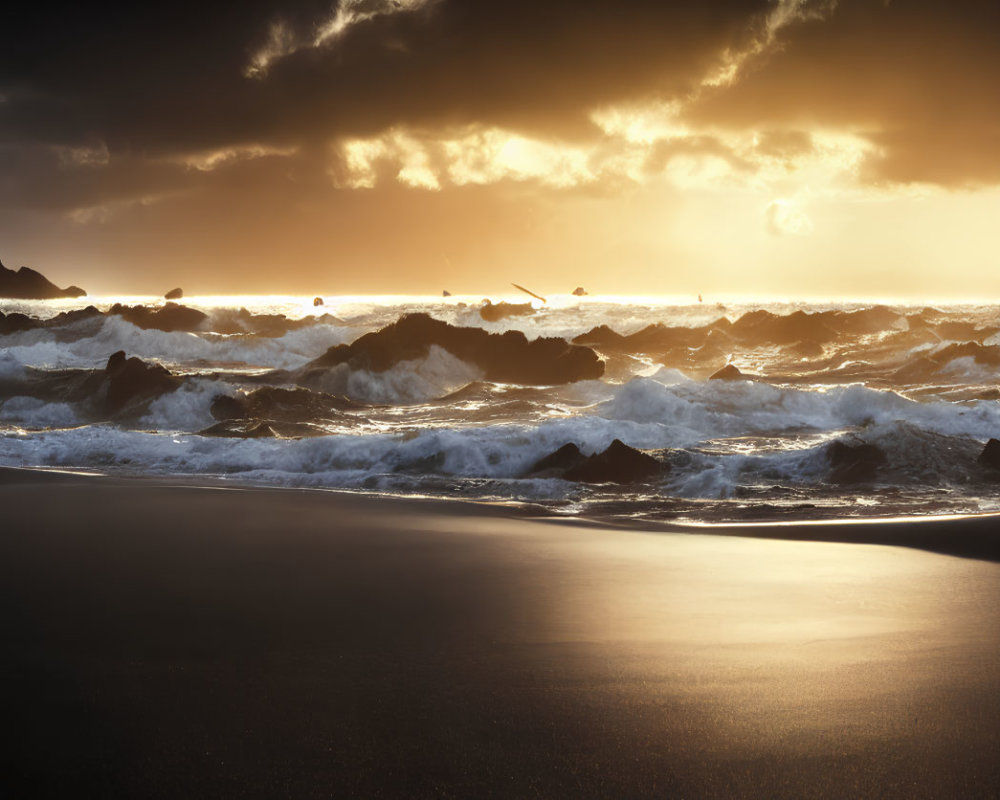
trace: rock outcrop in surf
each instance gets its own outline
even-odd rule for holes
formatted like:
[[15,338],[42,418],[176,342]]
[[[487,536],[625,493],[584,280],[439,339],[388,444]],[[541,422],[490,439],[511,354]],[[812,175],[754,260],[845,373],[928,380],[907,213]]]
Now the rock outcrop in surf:
[[538,478],[563,477],[567,471],[582,464],[587,458],[575,443],[569,442],[548,455],[538,460],[527,472],[528,477]]
[[879,469],[887,463],[886,453],[877,446],[865,443],[853,445],[837,440],[831,443],[826,450],[826,457],[831,469],[827,477],[831,483],[842,484],[869,483],[875,480]]
[[733,364],[727,364],[709,377],[709,380],[719,380],[728,381],[745,380],[746,376]]
[[8,314],[0,313],[0,335],[15,333],[43,328],[54,329],[78,323],[86,320],[103,318],[104,314],[98,309],[92,305],[84,308],[61,313],[49,319],[40,319],[16,312]]
[[978,458],[978,462],[982,465],[996,471],[1000,471],[1000,441],[992,437],[987,443]]
[[902,315],[883,305],[851,312],[829,311],[809,313],[800,310],[784,316],[762,309],[747,312],[732,322],[724,316],[706,325],[691,327],[672,327],[657,323],[628,335],[623,335],[602,324],[577,337],[572,341],[605,351],[650,354],[661,354],[676,348],[698,348],[712,338],[718,346],[727,343],[751,347],[765,345],[795,346],[805,342],[811,352],[822,352],[822,345],[833,341],[843,335],[862,335],[890,329],[902,319]]
[[586,483],[613,483],[624,484],[650,482],[668,473],[669,465],[616,439],[603,451],[585,457],[575,443],[569,443],[536,462],[528,472],[529,477],[559,477],[565,480]]
[[16,312],[8,314],[0,313],[0,335],[44,328],[53,329],[76,324],[83,320],[119,317],[143,329],[170,332],[180,331],[193,333],[248,334],[271,338],[280,337],[291,331],[324,324],[344,324],[341,320],[329,314],[292,320],[281,314],[254,314],[242,307],[238,310],[220,309],[210,316],[199,310],[172,302],[166,302],[161,306],[125,305],[117,302],[105,313],[92,305],[60,313],[51,318],[43,319]]
[[494,304],[489,300],[485,300],[480,309],[480,317],[485,321],[492,322],[515,316],[527,316],[536,312],[530,303],[519,304],[509,303],[502,301]]
[[141,306],[128,306],[118,303],[114,304],[108,313],[119,316],[138,327],[145,329],[152,329],[168,332],[178,331],[191,332],[202,330],[208,317],[204,312],[168,301],[160,308]]
[[75,298],[87,295],[84,290],[76,286],[70,286],[65,289],[61,289],[50,281],[42,274],[24,265],[17,270],[8,269],[0,261],[0,298],[23,299],[48,299]]
[[282,336],[291,331],[322,324],[343,324],[343,321],[332,315],[325,313],[318,316],[307,316],[300,319],[290,319],[282,314],[255,314],[244,307],[237,310],[226,309],[215,311],[206,325],[214,332],[228,335],[239,334],[251,334],[264,337],[275,338]]
[[427,358],[432,346],[437,346],[459,359],[481,369],[486,379],[494,382],[544,386],[601,378],[605,366],[591,348],[570,344],[560,338],[541,338],[531,341],[520,331],[492,334],[478,328],[456,327],[422,313],[406,315],[378,331],[366,334],[350,344],[332,347],[322,356],[306,365],[300,373],[299,382],[308,385],[312,376],[344,363],[352,369],[383,372],[401,362]]
[[124,351],[118,351],[109,357],[106,367],[103,391],[104,397],[104,409],[111,416],[118,414],[129,406],[141,401],[149,400],[166,393],[176,390],[181,384],[181,380],[159,364],[145,362],[136,357],[128,358]]

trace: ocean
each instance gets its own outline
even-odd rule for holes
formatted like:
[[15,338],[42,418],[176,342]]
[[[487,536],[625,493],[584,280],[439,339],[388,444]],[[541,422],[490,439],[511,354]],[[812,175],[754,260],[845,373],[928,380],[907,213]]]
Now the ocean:
[[[1000,473],[979,458],[989,438],[1000,437],[1000,313],[991,305],[892,305],[857,302],[694,302],[669,298],[566,296],[482,308],[482,297],[328,297],[317,307],[312,296],[184,297],[179,321],[158,313],[165,301],[150,297],[97,297],[52,301],[0,300],[0,466],[194,478],[231,483],[443,498],[522,505],[540,512],[640,524],[863,518],[986,513],[1000,510]],[[584,459],[605,450],[616,440],[657,460],[659,471],[632,481],[584,480],[537,463],[570,443]],[[115,395],[108,358],[118,351],[162,369],[135,394]],[[460,345],[420,339],[429,319],[505,337],[449,332]],[[367,338],[374,351],[351,343],[388,328],[397,338]],[[729,364],[739,370],[727,381],[710,377]],[[547,338],[562,340],[544,349],[526,345]]]

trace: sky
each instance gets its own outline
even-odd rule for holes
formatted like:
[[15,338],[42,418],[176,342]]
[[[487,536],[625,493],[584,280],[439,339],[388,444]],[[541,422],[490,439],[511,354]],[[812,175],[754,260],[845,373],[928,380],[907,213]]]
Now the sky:
[[25,3],[5,12],[0,61],[0,258],[6,266],[32,265],[60,284],[75,283],[94,293],[161,293],[179,284],[188,293],[489,294],[508,290],[512,281],[552,294],[583,286],[593,294],[1000,299],[1000,4],[993,0],[747,0],[656,2],[569,0],[249,0],[231,3],[152,2],[132,5]]

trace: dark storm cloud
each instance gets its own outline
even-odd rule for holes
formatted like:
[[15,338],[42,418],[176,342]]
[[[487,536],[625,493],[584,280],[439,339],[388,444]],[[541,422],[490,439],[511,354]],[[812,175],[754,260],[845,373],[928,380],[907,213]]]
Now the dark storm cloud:
[[71,143],[97,134],[116,152],[127,149],[148,153],[224,146],[239,142],[372,133],[390,124],[456,122],[516,123],[543,128],[581,124],[591,105],[649,93],[672,95],[688,90],[728,47],[737,47],[753,30],[750,24],[769,4],[764,0],[679,4],[675,3],[508,0],[440,0],[417,12],[385,15],[359,23],[338,40],[302,50],[274,63],[262,80],[247,79],[243,73],[255,48],[265,43],[271,24],[280,21],[303,38],[331,13],[329,4],[256,2],[229,5],[178,3],[134,6],[122,12],[90,5],[17,14],[15,45],[2,54],[0,90],[12,95],[0,112],[0,132],[7,139]]
[[993,0],[892,0],[841,0],[826,17],[793,24],[783,31],[775,51],[748,69],[734,86],[707,93],[685,113],[691,122],[743,129],[750,127],[823,127],[856,132],[875,144],[880,153],[868,161],[863,177],[871,181],[925,181],[948,185],[974,185],[1000,182],[1000,105],[997,101],[1000,78],[1000,4]]
[[[342,36],[317,47],[304,47],[270,64],[265,75],[248,79],[245,71],[276,25],[307,45],[337,7],[329,2],[257,0],[227,4],[180,2],[152,5],[22,4],[4,19],[7,35],[0,51],[0,141],[14,172],[5,183],[2,202],[32,206],[76,208],[201,183],[205,177],[162,162],[175,155],[252,144],[315,150],[334,137],[370,135],[396,124],[424,126],[498,125],[560,138],[598,135],[586,114],[593,105],[649,95],[670,97],[686,93],[723,55],[759,33],[768,0],[730,0],[713,3],[592,2],[588,0],[433,0],[415,12],[386,14],[359,22]],[[93,147],[95,142],[108,149],[105,166],[77,165],[39,152],[38,147]]]
[[[315,173],[312,181],[328,179],[323,161],[330,138],[374,135],[395,124],[425,131],[498,126],[546,140],[599,142],[602,135],[587,115],[596,106],[620,102],[700,96],[684,113],[700,134],[660,145],[650,157],[659,164],[678,154],[714,153],[743,169],[710,127],[762,130],[757,152],[785,159],[812,148],[807,131],[816,125],[855,131],[879,147],[880,157],[867,164],[870,181],[924,180],[945,184],[1000,182],[1000,109],[994,94],[1000,67],[1000,3],[860,0],[785,5],[814,13],[777,31],[776,46],[744,63],[734,84],[699,91],[701,79],[724,64],[724,53],[754,52],[754,43],[770,42],[765,22],[774,0],[681,3],[573,0],[432,0],[412,11],[380,14],[351,26],[343,35],[313,48],[318,28],[337,8],[330,0],[256,0],[227,4],[178,1],[160,4],[22,4],[5,14],[0,73],[0,203],[48,209],[75,209],[251,179],[282,171],[230,165],[209,176],[177,161],[178,156],[246,145],[298,148],[283,174]],[[247,67],[278,26],[297,45],[255,78],[246,77]],[[87,149],[107,148],[104,160],[86,157]]]

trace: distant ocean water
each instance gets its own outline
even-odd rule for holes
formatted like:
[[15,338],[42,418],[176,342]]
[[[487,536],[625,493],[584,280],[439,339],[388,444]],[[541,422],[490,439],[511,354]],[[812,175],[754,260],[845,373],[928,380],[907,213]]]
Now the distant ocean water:
[[[110,473],[201,476],[246,483],[538,504],[560,513],[645,520],[707,521],[966,513],[1000,510],[1000,473],[978,462],[985,443],[1000,432],[1000,308],[983,305],[888,306],[869,303],[684,303],[665,298],[554,297],[514,315],[484,320],[480,297],[327,297],[320,307],[309,297],[187,297],[179,302],[206,315],[199,323],[167,332],[129,313],[108,313],[115,303],[159,309],[163,299],[147,297],[95,297],[55,301],[0,300],[0,465],[93,470]],[[529,340],[552,336],[593,349],[604,363],[603,377],[550,386],[492,381],[475,359],[433,344],[420,357],[366,368],[353,363],[308,368],[333,346],[349,344],[412,313],[491,333],[522,331]],[[667,466],[654,480],[631,484],[588,484],[530,472],[538,460],[571,442],[585,455],[602,451],[616,439],[653,456]],[[163,367],[174,376],[167,390],[139,395],[120,408],[108,406],[106,364],[116,350]],[[226,416],[219,396],[252,409],[239,423]],[[294,409],[277,403],[266,387],[294,388]],[[728,382],[708,378],[729,363],[745,376]],[[91,304],[101,313],[65,314]]]

